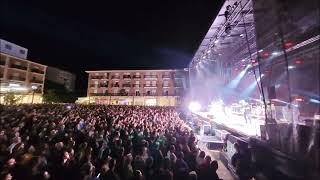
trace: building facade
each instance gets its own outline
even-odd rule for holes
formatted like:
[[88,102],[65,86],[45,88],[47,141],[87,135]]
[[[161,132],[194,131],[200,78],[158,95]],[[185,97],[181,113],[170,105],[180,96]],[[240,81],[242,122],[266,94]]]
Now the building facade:
[[46,70],[47,66],[14,56],[6,54],[1,52],[0,55],[0,103],[4,103],[4,96],[8,93],[13,93],[18,96],[22,96],[19,101],[21,103],[38,103],[42,102],[42,97],[44,85]]
[[2,39],[0,39],[0,51],[3,53],[16,57],[23,59],[27,59],[28,51],[29,50],[25,48],[15,44]]
[[[175,105],[177,102],[180,95],[181,97],[188,86],[187,79],[188,71],[184,70],[169,69],[167,70],[113,70],[91,71],[85,71],[89,74],[87,96],[89,101],[111,104],[123,104],[146,105]],[[165,103],[163,99],[167,99]]]
[[75,83],[76,77],[75,75],[67,71],[52,67],[49,66],[47,69],[46,74],[46,79],[56,83],[64,85],[67,90],[71,92],[73,92],[75,87]]

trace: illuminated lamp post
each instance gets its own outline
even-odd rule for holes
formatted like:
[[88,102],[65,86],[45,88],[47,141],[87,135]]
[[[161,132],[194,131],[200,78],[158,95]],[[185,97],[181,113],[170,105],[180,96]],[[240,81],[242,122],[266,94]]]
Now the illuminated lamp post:
[[32,87],[31,85],[32,93],[32,99],[31,103],[33,104],[35,91],[39,88],[38,87],[34,85]]

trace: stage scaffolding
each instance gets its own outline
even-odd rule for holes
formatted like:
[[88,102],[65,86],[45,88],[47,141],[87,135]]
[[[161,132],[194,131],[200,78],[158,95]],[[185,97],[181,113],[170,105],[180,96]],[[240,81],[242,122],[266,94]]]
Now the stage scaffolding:
[[[320,171],[319,139],[320,129],[320,62],[319,58],[320,28],[319,1],[315,0],[303,1],[291,0],[226,0],[189,64],[191,96],[207,105],[214,99],[223,99],[227,104],[241,100],[255,99],[262,102],[265,112],[265,124],[261,129],[261,139],[268,143],[271,147],[304,163],[306,167],[300,167],[300,171],[305,170],[304,174],[309,173],[310,177]],[[230,91],[230,85],[244,69],[248,70],[237,84]],[[247,87],[256,82],[255,90],[249,93],[247,97],[241,96]]]

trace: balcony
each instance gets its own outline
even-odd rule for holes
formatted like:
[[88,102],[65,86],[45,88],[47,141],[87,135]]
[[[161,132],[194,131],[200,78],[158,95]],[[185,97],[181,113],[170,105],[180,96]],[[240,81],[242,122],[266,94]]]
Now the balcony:
[[27,68],[28,67],[19,65],[13,64],[12,65],[11,63],[10,68],[13,68],[23,70],[27,70]]
[[130,80],[131,78],[131,76],[129,75],[123,75],[123,79],[126,80]]
[[157,79],[157,75],[145,75],[144,78],[147,79]]
[[111,79],[120,79],[120,76],[112,76]]
[[1,66],[5,66],[6,62],[7,61],[1,60],[0,63]]
[[93,96],[107,96],[109,94],[107,93],[91,93],[88,95]]
[[148,92],[150,93],[146,92],[148,93],[143,93],[143,96],[157,96],[157,93]]
[[100,84],[99,87],[101,87],[108,88],[108,84]]
[[95,84],[90,84],[89,87],[91,88],[95,87]]
[[129,87],[130,89],[131,85],[132,84],[123,84],[122,87]]
[[31,69],[31,72],[40,74],[44,74],[44,71],[37,69]]
[[112,84],[112,87],[120,87],[119,84]]
[[23,81],[27,80],[23,77],[14,76],[10,76],[9,79],[10,80]]
[[184,76],[180,74],[177,74],[173,76],[175,77],[173,78],[178,79],[184,79]]
[[134,75],[133,78],[136,79],[141,79],[141,76],[139,75]]
[[133,84],[132,87],[135,88],[140,88],[140,84]]
[[157,88],[157,85],[152,84],[154,85],[150,84],[144,84],[144,87],[147,88]]
[[162,75],[162,79],[171,79],[171,75]]
[[182,88],[183,86],[183,84],[181,83],[174,83],[174,87]]
[[30,81],[31,83],[35,83],[42,84],[44,82],[41,80],[35,79],[31,79]]
[[164,84],[163,82],[162,86],[165,87],[169,88],[171,86],[168,84]]
[[103,79],[103,76],[91,76],[91,79]]

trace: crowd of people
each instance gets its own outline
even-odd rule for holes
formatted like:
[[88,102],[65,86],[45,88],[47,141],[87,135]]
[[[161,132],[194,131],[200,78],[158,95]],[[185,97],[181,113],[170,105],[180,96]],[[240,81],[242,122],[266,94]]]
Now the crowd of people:
[[197,148],[196,137],[183,120],[180,119],[177,111],[171,107],[112,106],[98,105],[56,105],[34,105],[0,106],[0,114],[1,118],[0,125],[0,160],[1,178],[6,180],[15,179],[82,179],[89,180],[93,179],[108,180],[171,180],[175,179],[206,180],[219,180],[217,173],[218,165],[217,161],[213,160],[203,151]]

